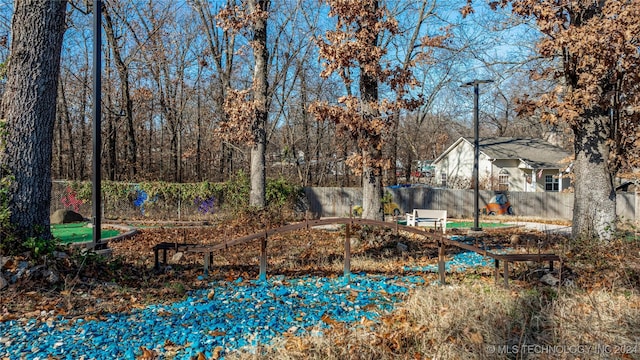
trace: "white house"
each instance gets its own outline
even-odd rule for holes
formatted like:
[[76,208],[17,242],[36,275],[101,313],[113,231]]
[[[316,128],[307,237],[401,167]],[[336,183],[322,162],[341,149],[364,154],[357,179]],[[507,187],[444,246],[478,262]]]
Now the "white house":
[[[541,139],[524,138],[496,137],[494,138],[480,138],[479,143],[479,176],[480,188],[493,190],[534,192],[539,191],[562,191],[570,186],[570,180],[568,176],[571,165],[572,155],[563,149]],[[458,188],[469,188],[471,184],[474,161],[474,139],[461,137],[433,161],[435,169],[436,184],[443,187]]]

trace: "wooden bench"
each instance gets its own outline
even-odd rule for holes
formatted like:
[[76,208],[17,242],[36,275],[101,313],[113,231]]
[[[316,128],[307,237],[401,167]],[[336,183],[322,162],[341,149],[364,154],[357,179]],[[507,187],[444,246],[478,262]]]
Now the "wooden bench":
[[156,271],[160,270],[159,251],[162,250],[163,252],[163,266],[167,266],[167,251],[172,250],[176,252],[189,250],[187,249],[197,246],[197,244],[192,244],[172,242],[162,242],[157,244],[152,248],[154,252],[154,268]]
[[503,271],[504,286],[508,288],[509,270],[509,262],[527,262],[531,261],[536,262],[549,262],[549,271],[554,271],[554,262],[559,262],[560,266],[559,272],[561,277],[563,265],[562,260],[558,255],[550,253],[530,254],[503,254],[487,253],[486,254],[494,259],[494,271],[495,283],[498,284],[499,278],[500,261],[503,261],[504,270]]
[[412,213],[406,213],[406,220],[407,226],[432,226],[436,229],[440,227],[444,235],[446,231],[447,211],[445,210],[417,209],[414,209]]
[[495,284],[498,285],[500,273],[500,262],[503,262],[503,279],[505,287],[509,288],[509,263],[522,262],[539,262],[537,263],[549,262],[549,271],[554,271],[554,262],[558,262],[560,266],[559,272],[560,276],[560,284],[562,280],[563,262],[561,257],[552,253],[496,253],[486,250],[486,248],[479,248],[476,243],[475,245],[448,239],[444,237],[438,241],[438,271],[440,284],[445,284],[445,246],[452,245],[456,247],[477,253],[485,257],[493,258],[494,262],[494,272]]

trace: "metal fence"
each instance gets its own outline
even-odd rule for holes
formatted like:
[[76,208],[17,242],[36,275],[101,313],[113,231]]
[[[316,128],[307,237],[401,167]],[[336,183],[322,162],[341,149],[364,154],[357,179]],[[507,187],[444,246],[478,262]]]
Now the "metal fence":
[[[435,209],[447,210],[449,217],[472,217],[474,212],[474,190],[438,189],[426,187],[408,187],[410,188],[384,189],[392,194],[394,201],[402,212],[411,212],[414,208]],[[546,192],[509,192],[508,197],[516,215],[542,218],[571,220],[573,215],[574,193]],[[315,187],[316,188],[305,188],[305,194],[310,204],[310,212],[317,216],[328,217],[348,215],[352,206],[362,204],[362,192],[360,188]],[[617,197],[617,215],[625,220],[635,221],[637,201],[635,193],[619,193]],[[496,192],[490,191],[479,191],[479,202],[480,208],[484,208]]]

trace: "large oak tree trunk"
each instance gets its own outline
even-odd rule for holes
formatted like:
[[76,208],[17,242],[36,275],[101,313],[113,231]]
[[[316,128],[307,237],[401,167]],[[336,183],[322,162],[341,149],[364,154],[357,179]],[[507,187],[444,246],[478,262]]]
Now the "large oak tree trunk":
[[[363,212],[362,217],[366,219],[381,220],[383,219],[383,208],[381,203],[382,193],[382,183],[379,169],[365,164],[362,181],[363,195]],[[374,150],[369,154],[364,150],[362,154],[371,156],[372,158],[378,156],[379,150]]]
[[[383,194],[382,185],[382,169],[380,166],[382,158],[382,148],[378,146],[382,140],[382,133],[373,134],[369,133],[364,135],[368,138],[368,146],[361,150],[365,164],[363,168],[362,180],[363,196],[363,212],[362,217],[366,219],[383,220],[384,216],[381,200]],[[360,82],[359,80],[362,105],[364,116],[372,119],[378,117],[379,113],[377,109],[372,109],[371,103],[377,103],[379,99],[377,78],[361,66]],[[368,10],[372,13],[378,10],[378,2],[375,1],[368,5]],[[371,43],[366,45],[372,48],[376,46],[379,37],[375,36],[370,38]],[[358,31],[370,31],[370,29],[361,29]]]
[[613,176],[609,166],[610,149],[608,143],[610,136],[610,121],[605,111],[600,110],[599,113],[594,111],[585,113],[585,121],[579,126],[573,128],[575,140],[575,161],[574,165],[575,183],[575,195],[573,217],[573,236],[579,236],[596,237],[602,240],[610,240],[615,230],[616,212],[616,195],[613,183]]
[[49,219],[50,211],[52,142],[56,112],[56,102],[62,41],[65,28],[66,1],[16,0],[14,4],[14,12],[12,20],[12,38],[7,75],[6,91],[3,96],[0,117],[6,119],[7,124],[6,145],[2,160],[3,169],[15,177],[9,197],[9,206],[11,213],[11,222],[15,226],[16,234],[23,239],[31,237],[51,238]]
[[[251,186],[249,204],[253,206],[261,208],[266,205],[266,159],[265,155],[267,138],[266,135],[268,82],[267,75],[268,56],[267,47],[267,21],[266,17],[258,16],[253,26],[254,36],[253,40],[255,43],[253,47],[255,62],[253,85],[254,89],[254,100],[256,105],[255,116],[252,126],[252,130],[254,142],[251,148],[251,164],[250,175]],[[269,0],[252,0],[248,3],[252,14],[254,14],[258,11],[267,11],[269,6]]]

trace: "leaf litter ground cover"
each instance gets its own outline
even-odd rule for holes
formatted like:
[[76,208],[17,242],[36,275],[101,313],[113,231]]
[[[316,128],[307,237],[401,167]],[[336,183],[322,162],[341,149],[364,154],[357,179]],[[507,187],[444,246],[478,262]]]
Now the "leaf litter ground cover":
[[[213,354],[268,341],[275,336],[308,331],[332,324],[355,326],[370,323],[369,319],[391,310],[414,284],[433,281],[437,277],[425,267],[437,261],[437,247],[431,242],[409,236],[394,236],[390,232],[368,233],[364,229],[354,232],[360,245],[353,247],[352,270],[367,273],[352,276],[348,285],[342,277],[344,233],[312,230],[271,237],[269,243],[269,283],[261,283],[240,279],[257,279],[259,244],[250,244],[216,255],[210,279],[202,281],[202,257],[187,253],[179,263],[174,263],[161,274],[153,273],[153,244],[163,241],[212,243],[246,234],[257,231],[243,224],[227,224],[218,227],[144,230],[134,238],[111,244],[115,258],[107,262],[94,262],[82,269],[71,266],[62,275],[65,286],[39,288],[31,284],[19,283],[2,293],[3,303],[0,309],[0,358],[22,353],[25,358],[46,358],[47,351],[59,358],[113,358],[104,354],[121,354],[115,357],[132,358],[150,349],[171,358],[187,358],[199,350]],[[465,252],[449,253],[448,258],[455,262]],[[497,244],[505,243],[508,235],[492,237]],[[397,242],[407,245],[408,252],[398,252]]]

